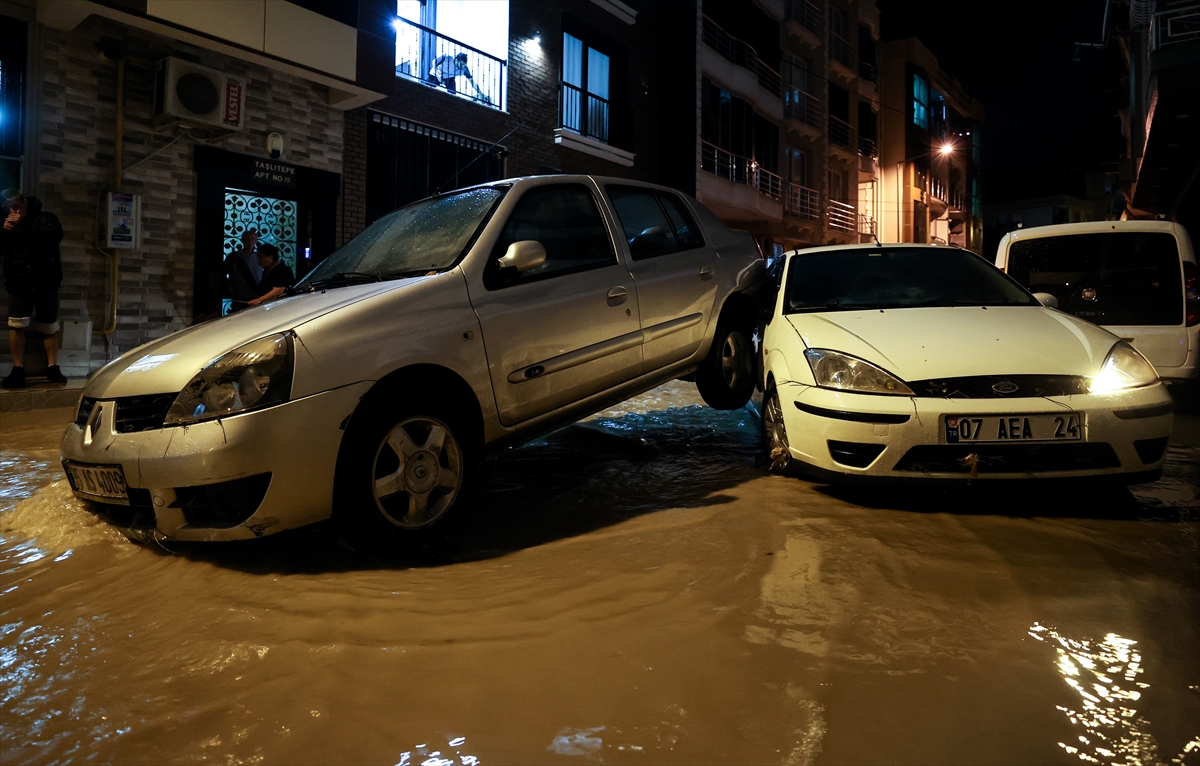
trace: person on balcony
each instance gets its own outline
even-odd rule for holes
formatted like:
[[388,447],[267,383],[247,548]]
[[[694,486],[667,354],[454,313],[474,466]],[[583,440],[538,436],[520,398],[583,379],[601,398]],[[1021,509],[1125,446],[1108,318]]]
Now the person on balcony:
[[467,64],[467,55],[464,51],[456,55],[444,54],[436,58],[430,72],[430,78],[435,84],[444,86],[449,92],[455,95],[458,91],[456,81],[456,77],[465,77],[477,94],[477,100],[490,104],[491,100],[482,92],[474,81]]

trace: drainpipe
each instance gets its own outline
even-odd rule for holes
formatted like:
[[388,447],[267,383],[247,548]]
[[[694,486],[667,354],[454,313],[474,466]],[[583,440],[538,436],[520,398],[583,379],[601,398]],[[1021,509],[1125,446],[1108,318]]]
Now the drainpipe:
[[[122,189],[125,79],[126,57],[122,55],[117,60],[117,80],[114,155],[112,187],[114,193],[119,193]],[[120,258],[119,249],[114,248],[110,254],[111,263],[110,280],[110,296],[107,323],[101,332],[106,339],[114,333],[116,329],[119,285],[119,272]]]

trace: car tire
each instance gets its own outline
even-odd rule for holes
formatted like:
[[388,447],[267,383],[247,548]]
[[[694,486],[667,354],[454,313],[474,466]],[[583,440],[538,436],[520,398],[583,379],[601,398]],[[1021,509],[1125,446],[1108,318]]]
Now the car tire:
[[772,384],[764,394],[762,404],[761,427],[761,440],[768,471],[775,474],[787,474],[791,458],[788,439],[782,413],[782,408],[776,388]]
[[478,468],[474,437],[466,422],[456,414],[455,408],[445,404],[403,405],[387,401],[355,413],[348,426],[339,455],[335,485],[334,519],[342,535],[356,548],[369,553],[386,555],[399,553],[428,542],[446,530],[445,517],[466,503]]
[[753,327],[749,324],[723,319],[718,325],[709,353],[696,371],[696,382],[700,395],[709,406],[719,410],[734,410],[745,406],[754,392],[756,375],[756,350],[753,339]]

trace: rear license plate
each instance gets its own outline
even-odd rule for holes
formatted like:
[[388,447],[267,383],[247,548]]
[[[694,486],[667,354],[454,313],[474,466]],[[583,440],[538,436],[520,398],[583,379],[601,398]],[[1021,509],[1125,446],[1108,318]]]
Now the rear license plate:
[[102,502],[129,505],[127,487],[121,466],[99,466],[64,463],[70,484],[75,492],[88,498]]
[[1044,441],[1076,441],[1082,438],[1082,417],[1076,413],[1066,413],[1059,415],[983,415],[945,416],[945,443],[983,443]]

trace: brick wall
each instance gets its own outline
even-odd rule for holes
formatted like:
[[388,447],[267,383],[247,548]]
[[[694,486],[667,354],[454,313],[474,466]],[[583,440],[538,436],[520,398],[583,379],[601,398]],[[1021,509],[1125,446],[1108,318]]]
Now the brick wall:
[[[97,331],[107,323],[109,257],[96,246],[98,206],[113,177],[116,65],[100,57],[100,48],[120,44],[132,55],[151,62],[171,54],[242,78],[247,82],[246,129],[218,144],[224,149],[265,157],[265,135],[276,131],[286,136],[282,161],[341,173],[343,152],[343,113],[325,104],[324,89],[301,79],[92,16],[71,32],[39,28],[40,47],[30,51],[31,58],[40,55],[41,89],[29,112],[39,138],[29,190],[63,221],[65,236],[61,247],[65,278],[60,292],[63,319],[91,319]],[[192,140],[178,130],[156,133],[152,128],[154,72],[150,68],[132,63],[127,66],[125,107],[124,192],[142,195],[143,248],[122,253],[117,330],[111,337],[107,358],[192,323],[196,190]],[[105,361],[105,345],[98,333],[93,339],[93,370]],[[0,310],[7,312],[7,293],[0,294]],[[166,146],[165,150],[143,164],[135,164]],[[5,341],[3,362],[9,362]]]

